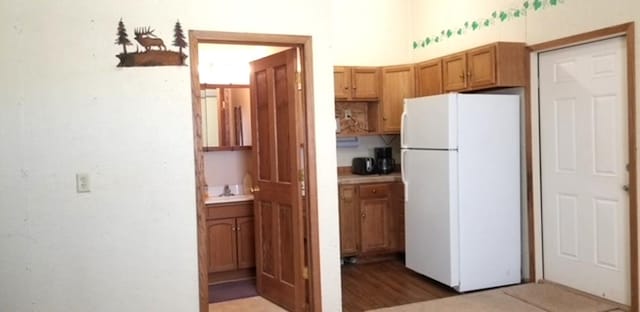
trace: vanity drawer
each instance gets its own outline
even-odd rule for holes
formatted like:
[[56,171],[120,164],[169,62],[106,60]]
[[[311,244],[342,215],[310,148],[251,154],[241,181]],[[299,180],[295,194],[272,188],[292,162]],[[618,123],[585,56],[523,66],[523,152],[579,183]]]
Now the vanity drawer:
[[389,183],[381,183],[379,184],[363,184],[359,186],[359,194],[360,198],[375,198],[386,197],[390,195]]
[[253,201],[246,201],[244,202],[240,202],[217,204],[206,204],[207,212],[207,219],[217,219],[230,218],[252,216],[253,214]]

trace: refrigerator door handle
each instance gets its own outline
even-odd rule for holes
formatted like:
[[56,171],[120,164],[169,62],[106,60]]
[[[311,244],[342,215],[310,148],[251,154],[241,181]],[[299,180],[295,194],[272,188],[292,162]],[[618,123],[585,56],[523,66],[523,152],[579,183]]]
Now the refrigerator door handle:
[[408,181],[407,179],[405,170],[406,166],[406,155],[408,151],[403,149],[402,151],[401,149],[401,178],[404,185],[404,198],[405,202],[408,201],[409,195]]
[[405,136],[407,131],[405,130],[407,114],[406,110],[402,112],[401,119],[401,148],[405,148],[407,147],[405,141],[406,143]]

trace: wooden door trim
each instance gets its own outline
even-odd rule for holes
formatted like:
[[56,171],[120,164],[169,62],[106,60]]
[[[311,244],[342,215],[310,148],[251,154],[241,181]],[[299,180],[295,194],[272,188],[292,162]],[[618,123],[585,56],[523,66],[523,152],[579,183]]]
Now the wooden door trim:
[[[630,273],[631,311],[636,311],[640,308],[639,295],[640,287],[639,283],[638,232],[638,198],[636,138],[636,109],[635,46],[635,22],[630,22],[576,35],[528,46],[532,55],[536,55],[542,52],[606,39],[619,36],[624,36],[626,41],[627,84],[627,109],[628,127],[627,125],[629,168],[629,232],[630,254]],[[528,194],[533,194],[532,169],[532,128],[531,121],[532,115],[530,99],[528,95],[526,112],[527,116],[527,140],[527,173]],[[533,218],[534,210],[533,201],[541,199],[531,196],[528,205],[529,225],[529,249],[531,262],[530,271],[535,278],[535,250],[534,245],[538,237],[533,235],[534,229]]]
[[198,68],[198,43],[220,43],[244,45],[262,45],[300,47],[303,68],[304,92],[303,103],[305,131],[306,184],[307,195],[304,200],[306,213],[308,220],[307,234],[310,240],[309,249],[309,285],[310,311],[322,311],[320,271],[317,188],[317,173],[315,149],[315,125],[313,76],[312,41],[311,36],[224,32],[196,30],[189,30],[192,103],[194,134],[194,160],[195,164],[197,229],[199,296],[199,302],[200,312],[208,312],[208,283],[206,237],[206,209],[204,199],[205,182],[204,173],[203,146],[201,128],[201,112],[199,99],[200,87]]

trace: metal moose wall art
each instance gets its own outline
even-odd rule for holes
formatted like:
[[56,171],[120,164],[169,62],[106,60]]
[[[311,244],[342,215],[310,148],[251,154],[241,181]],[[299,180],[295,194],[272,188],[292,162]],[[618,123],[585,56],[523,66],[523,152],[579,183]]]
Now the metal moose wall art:
[[117,67],[147,66],[185,65],[185,61],[188,56],[181,51],[187,46],[180,21],[177,21],[174,27],[174,35],[173,46],[178,47],[178,51],[172,51],[168,50],[163,40],[155,35],[153,30],[150,26],[144,27],[138,27],[134,29],[134,38],[137,43],[135,52],[127,52],[127,46],[133,45],[129,39],[122,19],[120,19],[117,29],[117,37],[114,44],[122,45],[123,52],[115,56],[120,60]]

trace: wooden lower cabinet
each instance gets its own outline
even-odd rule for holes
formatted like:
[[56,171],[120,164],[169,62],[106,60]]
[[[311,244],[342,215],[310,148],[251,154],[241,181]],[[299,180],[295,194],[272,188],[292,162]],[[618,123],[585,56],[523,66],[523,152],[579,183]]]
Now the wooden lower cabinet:
[[[383,183],[359,184],[341,185],[339,189],[340,195],[340,218],[341,256],[353,256],[373,254],[380,254],[400,252],[404,250],[403,230],[404,226],[404,201],[395,197],[403,193],[403,184],[399,182]],[[402,190],[400,194],[394,191],[398,189]]]
[[210,273],[232,270],[237,269],[237,247],[236,226],[236,222],[235,218],[228,218],[230,219],[212,220],[207,222],[209,261],[208,269]]
[[209,255],[208,270],[210,278],[210,283],[214,280],[218,282],[227,279],[233,279],[243,277],[246,270],[255,267],[255,248],[254,221],[251,202],[234,203],[219,205],[207,205],[208,214],[207,223],[208,255]]

